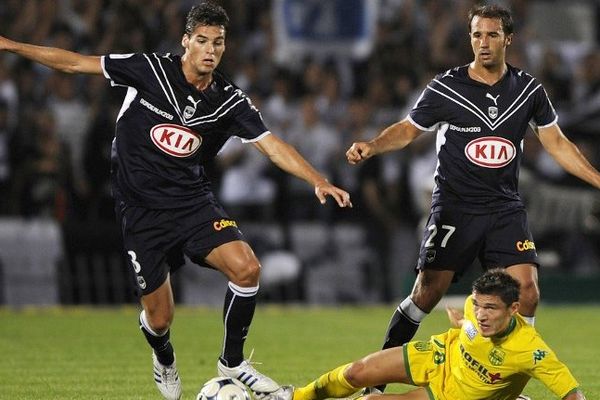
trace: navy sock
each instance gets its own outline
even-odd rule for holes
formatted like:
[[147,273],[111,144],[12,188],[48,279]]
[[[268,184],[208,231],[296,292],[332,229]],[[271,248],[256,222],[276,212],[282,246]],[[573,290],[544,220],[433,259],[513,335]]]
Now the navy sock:
[[414,321],[405,315],[401,310],[397,309],[394,313],[389,323],[384,344],[382,348],[386,349],[400,346],[409,341],[413,338],[420,324],[419,322]]
[[243,348],[253,317],[256,305],[256,294],[258,290],[258,286],[249,288],[240,287],[230,282],[226,293],[223,311],[223,319],[225,334],[222,353],[220,359],[225,366],[232,367],[238,366],[244,359]]
[[159,362],[166,366],[173,364],[174,360],[174,351],[170,339],[170,330],[167,330],[163,335],[159,335],[150,328],[146,320],[144,311],[140,314],[139,323],[140,329],[144,335],[147,341],[152,348]]

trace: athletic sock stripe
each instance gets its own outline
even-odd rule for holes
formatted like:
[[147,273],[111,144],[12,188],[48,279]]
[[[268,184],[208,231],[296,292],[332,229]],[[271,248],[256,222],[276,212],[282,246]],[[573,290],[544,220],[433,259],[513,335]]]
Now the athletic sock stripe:
[[414,320],[407,315],[402,309],[398,308],[397,311],[398,311],[410,322],[415,325],[420,325],[420,322]]
[[234,294],[235,294],[242,297],[251,297],[257,294],[259,287],[258,285],[253,287],[242,287],[231,282],[228,282],[228,286]]

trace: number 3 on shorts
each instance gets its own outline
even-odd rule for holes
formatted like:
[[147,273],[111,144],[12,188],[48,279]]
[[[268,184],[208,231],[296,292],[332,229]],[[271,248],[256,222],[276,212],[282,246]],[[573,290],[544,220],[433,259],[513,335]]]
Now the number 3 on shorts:
[[128,251],[127,253],[130,257],[131,258],[131,262],[133,266],[135,273],[138,274],[141,270],[141,266],[137,260],[136,261],[137,256],[135,252],[133,251]]
[[[439,247],[445,248],[449,239],[456,230],[456,226],[446,225],[442,225],[441,228],[447,231],[443,237]],[[429,230],[430,234],[425,244],[424,248],[430,248],[435,246],[434,239],[437,235],[438,229],[436,225],[430,225],[427,229]]]

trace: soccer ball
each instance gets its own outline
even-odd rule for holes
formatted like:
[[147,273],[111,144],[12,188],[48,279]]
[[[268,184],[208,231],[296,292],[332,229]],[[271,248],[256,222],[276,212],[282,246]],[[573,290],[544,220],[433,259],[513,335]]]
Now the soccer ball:
[[252,400],[244,384],[235,378],[225,377],[217,377],[211,379],[204,384],[196,397],[196,400]]

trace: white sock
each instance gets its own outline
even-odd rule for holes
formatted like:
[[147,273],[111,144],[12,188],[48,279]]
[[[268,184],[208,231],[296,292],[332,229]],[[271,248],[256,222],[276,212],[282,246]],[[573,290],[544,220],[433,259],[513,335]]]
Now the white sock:
[[412,320],[417,323],[421,322],[427,315],[427,314],[419,308],[412,300],[410,296],[403,300],[398,308],[403,314]]

